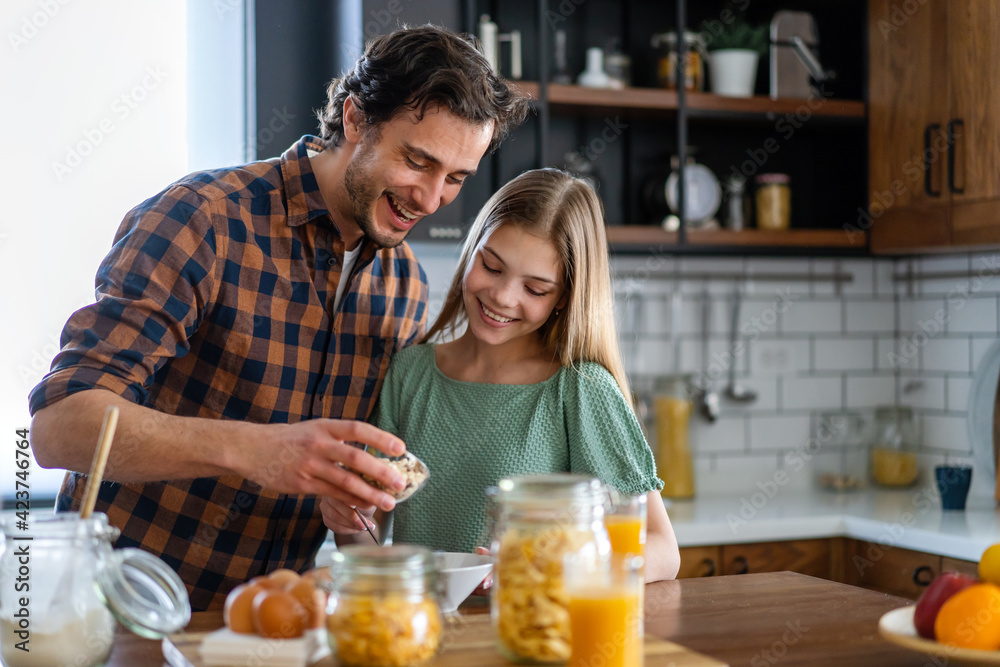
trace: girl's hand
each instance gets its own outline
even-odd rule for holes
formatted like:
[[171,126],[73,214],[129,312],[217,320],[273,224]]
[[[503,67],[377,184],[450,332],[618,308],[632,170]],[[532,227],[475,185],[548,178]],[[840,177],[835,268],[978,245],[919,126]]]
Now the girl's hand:
[[[336,534],[349,535],[366,532],[366,528],[351,506],[337,499],[326,496],[322,496],[320,502],[320,508],[325,525]],[[364,517],[370,521],[375,511],[375,506],[358,507]]]
[[[485,596],[489,595],[489,590],[491,589],[493,581],[493,575],[492,570],[484,579],[477,588],[473,591],[471,595]],[[490,551],[483,547],[478,547],[474,550],[476,554],[485,555],[490,555]]]

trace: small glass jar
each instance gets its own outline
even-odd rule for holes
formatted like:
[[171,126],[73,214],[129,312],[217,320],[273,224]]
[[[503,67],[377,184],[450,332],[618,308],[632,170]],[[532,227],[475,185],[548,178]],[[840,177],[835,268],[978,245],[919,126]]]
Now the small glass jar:
[[656,424],[656,448],[657,476],[665,482],[661,494],[664,498],[685,499],[694,497],[695,491],[693,464],[689,441],[689,422],[693,407],[689,394],[690,378],[686,376],[664,376],[655,380],[653,407]]
[[516,662],[535,664],[560,664],[569,659],[571,647],[570,638],[569,601],[563,581],[563,559],[568,554],[597,561],[610,558],[610,542],[603,522],[605,493],[599,479],[581,475],[553,474],[502,479],[499,483],[496,545],[497,555],[491,599],[491,613],[500,654]]
[[863,420],[859,415],[836,413],[821,413],[818,419],[815,437],[818,447],[815,469],[815,480],[818,487],[824,490],[841,493],[860,490],[866,487],[867,451],[864,445]]
[[[706,43],[704,37],[698,33],[691,31],[684,31],[685,69],[685,89],[691,91],[702,91],[704,87],[704,68]],[[657,77],[660,87],[674,90],[677,86],[676,76],[678,55],[677,32],[670,32],[652,35],[652,46],[660,51],[657,61]]]
[[441,645],[443,623],[439,600],[439,582],[433,555],[427,548],[411,545],[398,545],[382,547],[371,545],[347,545],[332,555],[330,593],[327,609],[327,627],[330,646],[340,665],[356,667],[405,667],[424,664],[434,658]]
[[111,545],[120,532],[108,524],[106,515],[98,513],[81,520],[78,513],[61,513],[27,521],[15,515],[0,522],[4,539],[0,560],[0,634],[0,651],[4,666],[69,665],[88,667],[104,664],[111,653],[117,619],[128,629],[144,637],[158,639],[187,625],[191,612],[186,588],[173,570],[155,556],[139,549],[112,550]]
[[756,220],[757,228],[762,230],[775,231],[787,230],[790,225],[790,177],[786,174],[771,173],[758,175],[755,180],[757,185],[756,196]]
[[874,434],[870,450],[870,466],[872,479],[877,485],[888,488],[903,488],[911,486],[919,480],[920,470],[916,452],[916,436],[912,409],[904,406],[881,406],[876,408]]

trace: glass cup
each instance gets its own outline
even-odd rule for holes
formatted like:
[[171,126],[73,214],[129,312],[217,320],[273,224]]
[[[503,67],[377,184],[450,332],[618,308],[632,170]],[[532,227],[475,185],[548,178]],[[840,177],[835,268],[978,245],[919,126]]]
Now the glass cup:
[[966,501],[969,491],[972,475],[972,467],[957,465],[940,465],[935,467],[935,481],[941,497],[943,510],[964,510],[966,506]]
[[569,604],[571,647],[568,667],[591,667],[598,664],[608,667],[641,667],[643,663],[642,622],[643,557],[631,554],[625,555],[613,554],[606,558],[589,558],[581,554],[568,554],[564,560],[564,578]]
[[608,533],[613,553],[621,555],[631,554],[645,556],[647,512],[647,494],[642,494],[631,496],[622,495],[612,492],[608,511],[604,519],[605,527]]

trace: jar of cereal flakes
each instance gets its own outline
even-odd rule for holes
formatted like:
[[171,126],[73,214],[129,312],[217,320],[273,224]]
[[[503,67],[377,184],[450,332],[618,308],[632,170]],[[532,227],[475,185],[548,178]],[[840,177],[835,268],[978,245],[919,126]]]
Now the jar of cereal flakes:
[[610,544],[604,524],[604,493],[599,479],[581,475],[553,474],[518,477],[500,480],[497,498],[498,509],[493,544],[497,558],[491,601],[491,613],[501,655],[514,661],[535,664],[557,664],[566,662],[570,655],[569,599],[563,582],[563,559],[569,553],[597,562],[610,557]]
[[347,545],[334,554],[330,570],[331,578],[327,617],[330,646],[339,664],[354,667],[403,667],[425,664],[437,654],[442,638],[442,618],[438,598],[438,581],[432,552],[422,547],[407,545],[386,546]]

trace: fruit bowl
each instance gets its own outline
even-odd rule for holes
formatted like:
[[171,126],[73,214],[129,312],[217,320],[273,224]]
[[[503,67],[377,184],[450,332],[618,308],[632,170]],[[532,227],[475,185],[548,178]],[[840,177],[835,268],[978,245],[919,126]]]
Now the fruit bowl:
[[888,641],[908,649],[935,656],[945,657],[950,662],[967,665],[1000,665],[1000,651],[988,651],[955,647],[920,637],[914,626],[913,617],[916,606],[912,605],[893,610],[883,615],[879,621],[879,634]]
[[435,556],[438,564],[438,570],[443,580],[443,594],[441,603],[442,611],[446,613],[454,612],[457,608],[477,587],[490,572],[495,561],[493,556],[469,553],[436,552]]

